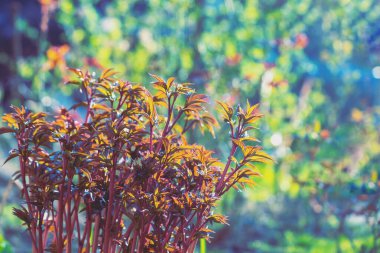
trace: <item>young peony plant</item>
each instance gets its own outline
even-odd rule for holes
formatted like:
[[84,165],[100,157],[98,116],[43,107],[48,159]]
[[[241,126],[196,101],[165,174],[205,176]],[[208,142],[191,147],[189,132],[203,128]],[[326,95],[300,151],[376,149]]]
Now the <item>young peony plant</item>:
[[[103,72],[98,78],[78,69],[70,69],[79,79],[67,83],[78,85],[86,99],[69,109],[62,108],[54,118],[44,113],[33,113],[23,108],[12,107],[14,112],[4,115],[3,120],[9,126],[0,128],[0,133],[14,133],[18,146],[12,150],[7,161],[18,156],[20,169],[15,178],[23,183],[22,193],[25,203],[19,208],[14,210],[14,214],[23,221],[30,235],[33,253],[53,252],[193,252],[199,238],[209,239],[212,231],[207,226],[214,222],[227,224],[226,217],[212,212],[217,202],[228,190],[254,183],[253,179],[259,175],[254,163],[272,160],[259,146],[253,145],[257,140],[247,134],[261,116],[256,105],[252,106],[248,103],[245,111],[240,106],[235,113],[233,108],[222,102],[218,102],[223,119],[229,125],[232,148],[227,161],[223,163],[213,157],[213,152],[198,144],[188,144],[185,133],[192,129],[208,130],[214,135],[214,129],[218,124],[214,117],[204,110],[207,100],[205,95],[195,93],[188,83],[176,83],[173,77],[166,81],[155,75],[150,75],[156,80],[153,84],[155,91],[154,96],[144,87],[114,78],[115,72],[109,69]],[[83,121],[72,112],[80,107],[84,107],[86,113]],[[235,156],[239,149],[240,156]]]

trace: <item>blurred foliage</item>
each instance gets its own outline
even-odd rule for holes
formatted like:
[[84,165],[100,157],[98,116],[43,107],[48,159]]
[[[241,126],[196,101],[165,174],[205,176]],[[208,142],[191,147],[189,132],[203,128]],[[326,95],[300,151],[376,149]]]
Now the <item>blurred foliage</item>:
[[11,245],[6,241],[2,235],[1,233],[0,235],[0,253],[13,253],[13,251]]
[[[54,110],[58,104],[70,104],[69,99],[57,96],[62,92],[68,95],[72,92],[64,83],[66,67],[85,67],[98,72],[104,67],[114,67],[131,81],[139,82],[151,72],[166,76],[178,76],[180,80],[191,80],[198,91],[208,93],[214,101],[218,99],[233,104],[244,103],[248,99],[252,104],[260,101],[262,111],[266,116],[260,127],[264,146],[276,159],[276,165],[260,168],[263,175],[254,189],[241,193],[228,194],[223,200],[222,207],[230,213],[230,230],[220,229],[209,248],[227,248],[231,251],[250,249],[259,252],[303,252],[307,249],[317,252],[333,248],[337,252],[376,252],[379,248],[380,142],[380,87],[375,67],[379,65],[380,47],[380,6],[376,0],[297,1],[293,0],[214,0],[178,1],[147,0],[133,1],[115,0],[111,1],[91,0],[39,0],[41,2],[14,0],[1,2],[1,29],[0,76],[3,110],[8,110],[10,104],[25,104],[33,110]],[[190,138],[202,140],[226,157],[231,144],[217,134],[215,141],[209,134],[204,138],[194,134]],[[228,131],[227,126],[222,126],[221,131]],[[242,230],[250,235],[240,236]],[[74,93],[74,99],[82,95]]]
[[12,214],[12,210],[17,206],[15,205],[7,205],[5,206],[4,206],[2,211],[1,214],[2,221],[1,223],[2,229],[18,229],[22,224],[22,223],[17,217]]

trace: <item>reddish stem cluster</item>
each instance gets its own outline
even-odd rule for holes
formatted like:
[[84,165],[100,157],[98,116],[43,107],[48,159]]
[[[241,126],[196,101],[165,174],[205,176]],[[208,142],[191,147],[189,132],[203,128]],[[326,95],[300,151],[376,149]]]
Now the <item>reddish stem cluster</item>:
[[[220,102],[222,116],[231,128],[232,149],[225,165],[212,156],[212,152],[199,145],[186,143],[186,132],[196,127],[214,133],[213,128],[218,125],[214,117],[204,110],[207,100],[205,95],[195,94],[188,84],[177,84],[172,77],[166,81],[152,74],[156,91],[154,95],[142,86],[115,79],[113,70],[106,70],[97,78],[87,72],[71,69],[78,77],[72,84],[77,85],[85,95],[85,101],[75,105],[69,110],[62,108],[53,120],[49,120],[46,113],[31,113],[23,107],[14,107],[14,112],[2,117],[9,126],[0,128],[0,133],[14,133],[19,147],[12,151],[8,159],[19,157],[20,170],[15,177],[22,181],[25,205],[13,211],[26,225],[33,243],[33,252],[41,253],[47,250],[51,252],[150,252],[193,252],[199,238],[209,238],[211,231],[208,227],[211,222],[228,223],[222,215],[213,214],[213,208],[220,197],[231,188],[253,183],[252,177],[259,175],[253,163],[271,160],[258,146],[245,146],[249,142],[258,141],[247,135],[254,122],[261,117],[255,106],[247,105],[246,112],[239,107],[235,115],[233,108]],[[75,117],[72,111],[84,106],[86,113],[83,121]],[[235,156],[239,146],[242,152],[240,161]]]

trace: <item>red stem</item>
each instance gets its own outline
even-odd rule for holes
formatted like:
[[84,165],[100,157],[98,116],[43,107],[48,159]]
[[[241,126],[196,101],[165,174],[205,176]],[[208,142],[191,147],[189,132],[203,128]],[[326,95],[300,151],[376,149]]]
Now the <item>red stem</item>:
[[95,222],[93,238],[92,245],[92,252],[95,253],[96,253],[98,242],[99,233],[100,217],[98,214],[95,218]]
[[153,215],[152,217],[149,217],[145,223],[143,219],[142,225],[143,224],[147,224],[144,226],[142,226],[141,231],[141,232],[139,240],[139,245],[138,252],[143,252],[144,247],[146,238],[146,236],[149,232],[150,226],[153,219]]
[[151,153],[153,150],[153,125],[154,124],[150,123],[150,136],[149,149]]
[[221,188],[224,183],[224,179],[226,175],[230,165],[232,161],[232,157],[236,151],[237,147],[237,146],[234,142],[230,153],[228,160],[226,164],[220,179],[216,187],[215,192],[218,194],[222,188]]
[[41,209],[38,213],[39,217],[38,231],[39,247],[38,251],[41,253],[45,252],[44,251],[43,233],[42,224],[43,226],[43,218],[42,216],[43,214]]
[[[108,253],[109,249],[110,239],[110,232],[112,225],[112,220],[111,220],[114,202],[115,179],[115,177],[117,165],[118,152],[114,151],[116,152],[113,155],[113,164],[112,168],[110,172],[110,183],[108,188],[109,190],[109,195],[108,204],[106,212],[106,219],[105,228],[104,243],[103,247],[104,253]],[[114,146],[116,147],[119,145],[117,144]]]
[[[230,179],[238,170],[244,166],[245,162],[245,161],[244,159],[240,165],[235,167],[235,168],[229,175],[226,179],[223,185],[223,189],[222,187],[220,190],[219,196],[221,196],[231,188],[235,183],[229,184],[228,186],[226,185]],[[225,186],[226,186],[228,187],[224,189]]]
[[[222,188],[225,183],[224,179],[228,171],[230,165],[232,161],[232,158],[235,153],[237,149],[237,145],[233,142],[232,141],[232,146],[231,151],[221,177],[215,189],[215,192],[220,195]],[[231,138],[239,138],[239,137],[241,134],[242,129],[244,125],[244,124],[239,118],[239,122],[235,133],[232,126],[232,124],[230,124],[231,130]]]
[[[24,157],[20,157],[19,161],[21,172],[21,176],[23,188],[23,193],[24,193],[27,206],[29,214],[32,214],[33,212],[33,208],[31,204],[29,194],[27,189],[26,176],[26,167],[25,169],[26,161],[25,163],[26,157],[22,156]],[[37,247],[35,227],[32,222],[30,225],[29,231],[32,241],[33,252],[38,252],[38,247]],[[20,141],[18,141],[19,150],[22,150]]]
[[[171,100],[171,96],[169,96],[168,99],[168,114],[166,123],[163,131],[162,134],[160,142],[156,149],[156,153],[157,152],[161,149],[162,145],[162,139],[166,136],[168,132],[167,131],[171,120],[172,114],[172,109],[173,107],[170,100]],[[175,97],[174,99],[173,104],[174,106],[174,102],[176,99]]]
[[[86,250],[85,252],[90,252],[91,241],[90,240],[92,225],[92,223],[91,218],[88,219],[88,224],[89,224],[85,232],[85,236],[87,233],[86,243],[87,241]],[[89,218],[90,216],[90,215],[88,212]]]
[[71,197],[72,199],[71,192],[72,178],[70,175],[69,178],[67,188],[67,210],[68,216],[66,222],[67,243],[66,251],[67,253],[71,253],[72,247],[72,238],[73,230],[74,226],[72,226],[71,206]]
[[135,251],[136,242],[138,235],[138,231],[136,228],[133,233],[133,236],[131,246],[131,251],[129,252],[134,253]]

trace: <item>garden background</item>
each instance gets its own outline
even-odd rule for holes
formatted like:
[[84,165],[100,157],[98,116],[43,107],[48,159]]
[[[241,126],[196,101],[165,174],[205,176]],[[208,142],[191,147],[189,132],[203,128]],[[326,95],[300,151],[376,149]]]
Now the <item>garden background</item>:
[[[220,201],[220,211],[229,217],[229,226],[217,226],[213,241],[207,244],[207,252],[369,252],[379,252],[380,164],[380,7],[377,0],[239,0],[172,0],[129,0],[10,0],[0,2],[0,83],[1,113],[9,112],[11,104],[26,105],[30,110],[54,112],[61,104],[68,107],[80,98],[81,94],[64,84],[68,75],[67,67],[84,68],[100,73],[103,68],[114,68],[120,77],[150,87],[150,72],[165,77],[176,76],[178,81],[193,83],[196,90],[209,95],[212,109],[217,99],[236,106],[249,100],[251,104],[260,103],[260,111],[265,114],[257,132],[264,148],[274,159],[276,163],[260,167],[261,177],[254,188],[230,193]],[[0,168],[0,252],[27,252],[30,248],[26,233],[10,210],[20,202],[18,185],[9,180],[17,168],[16,162],[9,162]],[[227,129],[220,120],[221,126],[214,139],[208,132],[203,136],[191,133],[190,139],[202,143],[223,157],[228,155]],[[14,145],[10,136],[1,136],[1,165]]]

